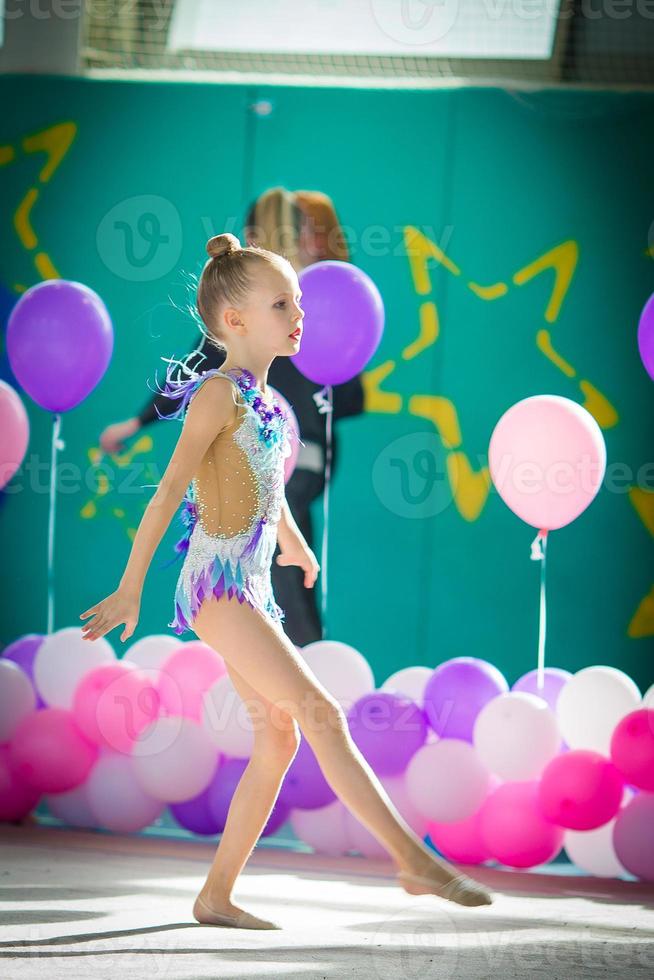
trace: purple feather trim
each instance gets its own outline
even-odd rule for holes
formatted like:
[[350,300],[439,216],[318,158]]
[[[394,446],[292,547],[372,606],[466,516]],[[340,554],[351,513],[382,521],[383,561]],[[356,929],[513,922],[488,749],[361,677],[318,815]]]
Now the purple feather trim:
[[[220,369],[210,369],[202,373],[189,368],[184,362],[175,359],[161,358],[168,361],[165,380],[162,388],[156,381],[157,393],[171,399],[178,399],[181,403],[172,413],[162,414],[155,405],[158,417],[162,419],[174,419],[183,420],[188,405],[199,385],[207,378],[216,373]],[[175,367],[179,367],[188,376],[185,378],[173,378]]]
[[175,556],[167,562],[164,563],[160,568],[166,568],[177,561],[181,555],[185,556],[188,550],[192,533],[198,518],[197,508],[195,502],[187,496],[184,496],[183,505],[179,513],[179,518],[186,529],[184,533],[174,546]]
[[266,517],[264,515],[257,523],[255,531],[251,539],[246,546],[242,553],[242,557],[246,557],[250,555],[254,552],[262,534],[263,526],[267,521]]
[[[245,600],[254,608],[281,623],[285,618],[284,610],[270,597],[264,606],[258,600],[252,590],[249,581],[245,580],[241,588],[235,580],[239,578],[240,570],[239,562],[234,570],[230,568],[227,574],[234,580],[227,587],[224,571],[220,575],[212,588],[211,583],[214,570],[214,561],[191,583],[190,603],[187,602],[180,582],[175,598],[175,617],[169,625],[178,635],[187,630],[192,630],[192,623],[204,600],[213,596],[218,599],[225,595],[231,599],[236,597],[241,605]],[[184,610],[188,608],[189,616]]]

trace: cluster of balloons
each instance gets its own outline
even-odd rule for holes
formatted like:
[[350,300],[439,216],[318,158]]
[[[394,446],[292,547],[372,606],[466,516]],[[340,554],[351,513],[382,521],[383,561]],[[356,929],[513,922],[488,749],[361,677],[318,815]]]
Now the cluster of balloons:
[[[548,667],[541,688],[534,670],[509,686],[499,669],[474,656],[453,658],[434,668],[410,667],[392,676],[377,690],[370,666],[360,652],[341,642],[324,640],[299,650],[305,661],[346,712],[352,738],[411,827],[452,861],[474,864],[490,861],[525,869],[554,859],[564,845],[571,860],[590,873],[608,876],[630,875],[654,881],[654,686],[642,699],[636,684],[622,671],[606,666],[587,667],[574,674]],[[125,832],[141,830],[159,817],[166,805],[179,825],[195,833],[213,835],[223,830],[233,792],[252,752],[256,720],[237,694],[220,655],[200,641],[182,643],[174,637],[150,636],[133,644],[120,661],[105,638],[85,644],[80,629],[72,626],[47,636],[28,634],[4,650],[0,660],[0,820],[21,820],[44,796],[51,813],[70,824]],[[380,843],[343,805],[325,778],[306,738],[302,740],[262,834],[273,834],[287,819],[298,837],[321,852],[388,857]]]
[[[28,289],[13,306],[9,315],[6,333],[7,354],[11,370],[20,387],[42,408],[54,413],[68,412],[85,399],[99,382],[107,369],[113,349],[113,328],[106,306],[97,294],[82,283],[56,279],[42,282]],[[29,426],[27,413],[16,389],[5,380],[0,380],[0,488],[5,486],[23,462],[29,441]]]

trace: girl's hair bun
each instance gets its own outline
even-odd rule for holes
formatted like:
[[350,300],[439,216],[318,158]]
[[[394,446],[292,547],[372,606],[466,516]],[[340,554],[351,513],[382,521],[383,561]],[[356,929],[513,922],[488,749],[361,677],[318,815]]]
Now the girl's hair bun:
[[239,240],[233,233],[223,233],[209,239],[206,246],[206,251],[211,258],[219,258],[224,255],[232,253],[243,249]]

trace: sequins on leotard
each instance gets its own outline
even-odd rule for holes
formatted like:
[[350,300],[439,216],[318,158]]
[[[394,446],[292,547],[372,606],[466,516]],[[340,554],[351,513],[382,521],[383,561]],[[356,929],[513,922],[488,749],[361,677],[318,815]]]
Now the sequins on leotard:
[[218,434],[205,454],[185,496],[180,516],[186,530],[174,549],[185,556],[175,591],[175,615],[169,625],[178,635],[192,628],[192,623],[205,597],[237,596],[239,602],[247,601],[279,624],[284,620],[284,613],[274,600],[270,570],[284,495],[284,460],[291,453],[288,416],[275,401],[268,406],[251,373],[245,369],[235,368],[225,372],[215,368],[200,375],[193,372],[184,380],[172,380],[169,368],[163,393],[182,401],[176,412],[160,417],[184,420],[189,403],[202,384],[215,377],[228,378],[234,385],[233,394],[237,410],[236,419]]

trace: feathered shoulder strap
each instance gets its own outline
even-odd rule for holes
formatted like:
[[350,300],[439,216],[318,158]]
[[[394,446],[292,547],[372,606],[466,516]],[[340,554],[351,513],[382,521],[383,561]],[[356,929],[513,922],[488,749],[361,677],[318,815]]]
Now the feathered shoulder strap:
[[[211,369],[201,372],[189,367],[184,361],[173,358],[162,357],[162,360],[169,362],[164,383],[162,387],[155,381],[158,396],[179,400],[179,406],[170,413],[162,414],[155,403],[155,409],[160,419],[174,419],[183,421],[189,403],[199,387],[208,378],[216,374],[225,374],[218,368]],[[178,372],[176,377],[176,368]]]

